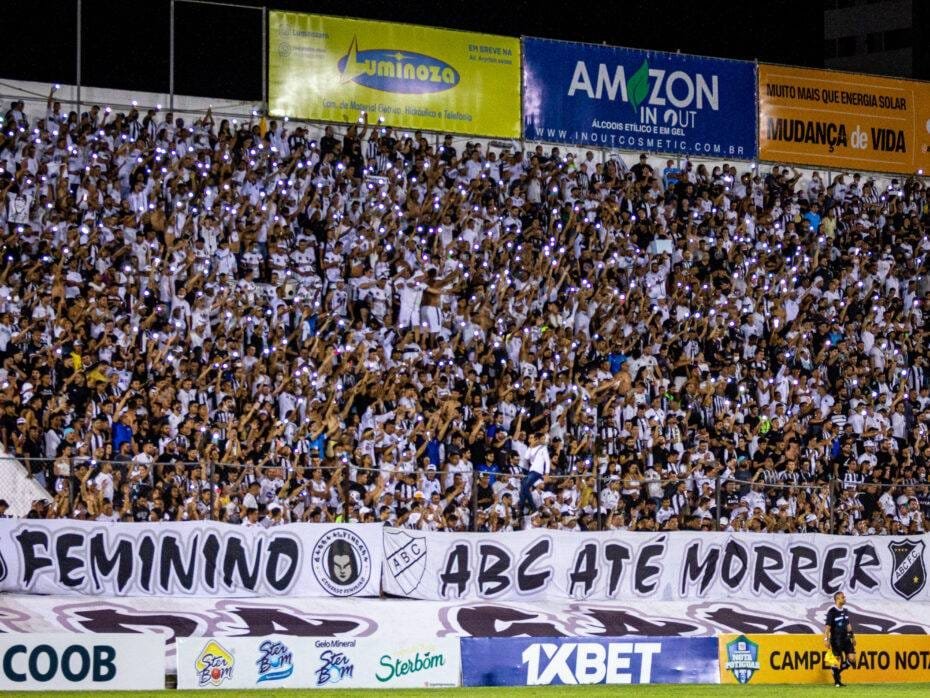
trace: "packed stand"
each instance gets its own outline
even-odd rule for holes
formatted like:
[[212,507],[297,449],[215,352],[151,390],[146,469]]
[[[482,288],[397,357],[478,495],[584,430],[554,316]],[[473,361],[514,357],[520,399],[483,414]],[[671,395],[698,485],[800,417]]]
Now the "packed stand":
[[926,308],[929,290],[926,185],[915,178],[880,188],[861,175],[803,179],[792,169],[685,163],[654,171],[645,155],[630,167],[620,158],[539,146],[527,152],[469,142],[463,149],[362,119],[339,134],[329,125],[318,141],[304,128],[274,121],[239,124],[149,110],[68,112],[50,97],[45,119],[29,119],[21,101],[8,110],[0,142],[3,242],[0,299],[2,440],[50,493],[28,516],[109,521],[219,520],[263,527],[293,521],[377,521],[417,529],[500,531],[532,526],[571,530],[705,530],[870,533],[922,532],[930,509],[928,482],[930,399]]

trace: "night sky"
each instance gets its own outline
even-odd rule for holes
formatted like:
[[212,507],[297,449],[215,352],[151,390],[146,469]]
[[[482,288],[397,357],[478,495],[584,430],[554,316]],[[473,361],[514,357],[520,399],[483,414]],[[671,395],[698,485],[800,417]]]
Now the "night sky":
[[[709,0],[698,2],[603,0],[594,3],[461,0],[357,0],[353,2],[325,0],[231,0],[239,9],[176,2],[176,56],[175,93],[258,101],[261,97],[261,19],[257,7],[396,21],[515,36],[524,35],[816,67],[822,67],[822,5],[817,1],[773,0],[758,3]],[[82,84],[142,91],[167,92],[169,84],[169,0],[84,0],[82,7],[83,44]],[[3,0],[0,12],[4,27],[4,49],[0,77],[66,83],[75,82],[76,30],[75,0]]]

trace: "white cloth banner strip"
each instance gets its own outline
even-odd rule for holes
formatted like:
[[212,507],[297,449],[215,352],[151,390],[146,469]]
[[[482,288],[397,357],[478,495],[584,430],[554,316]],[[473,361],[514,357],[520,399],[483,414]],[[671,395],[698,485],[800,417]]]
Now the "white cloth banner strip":
[[410,688],[459,686],[461,672],[460,645],[458,637],[430,638],[432,627],[424,627],[418,637],[411,635],[412,627],[402,632],[395,628],[385,628],[382,633],[373,637],[344,638],[287,636],[182,638],[177,641],[177,680],[179,689],[334,688]]
[[824,535],[748,534],[681,532],[666,534],[627,532],[586,533],[542,530],[499,534],[426,532],[384,528],[383,588],[386,593],[419,599],[512,600],[698,600],[757,599],[781,600],[829,598],[838,589],[861,598],[924,601],[930,600],[927,584],[927,535],[899,537],[853,537]]
[[290,524],[266,529],[209,522],[147,523],[102,523],[62,520],[4,519],[0,521],[0,591],[34,593],[121,596],[218,596],[235,597],[280,595],[338,597],[379,595],[382,557],[381,525]]

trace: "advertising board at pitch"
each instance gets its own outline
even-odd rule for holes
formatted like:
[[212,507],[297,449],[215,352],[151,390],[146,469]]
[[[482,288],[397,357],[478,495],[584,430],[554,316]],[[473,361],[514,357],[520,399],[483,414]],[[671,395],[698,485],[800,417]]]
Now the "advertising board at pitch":
[[218,637],[182,638],[178,640],[178,688],[185,689],[313,688],[323,689],[342,688],[368,689],[383,688],[454,687],[460,685],[460,659],[459,640],[455,637],[426,639],[412,638],[400,634],[395,636],[353,638],[277,636],[269,637]]
[[716,638],[711,637],[636,637],[614,638],[462,638],[463,686],[519,686],[609,684],[693,683],[718,683],[719,679]]
[[0,634],[0,688],[7,690],[49,691],[62,690],[162,690],[165,682],[165,642],[163,638],[151,635],[43,634],[15,634]]
[[[824,646],[823,635],[753,634],[725,635],[719,637],[720,683],[761,684],[826,684],[834,682],[830,669],[836,661],[830,649]],[[884,635],[862,634],[856,636],[856,659],[852,666],[843,672],[843,681],[849,683],[930,682],[930,637],[923,635]]]

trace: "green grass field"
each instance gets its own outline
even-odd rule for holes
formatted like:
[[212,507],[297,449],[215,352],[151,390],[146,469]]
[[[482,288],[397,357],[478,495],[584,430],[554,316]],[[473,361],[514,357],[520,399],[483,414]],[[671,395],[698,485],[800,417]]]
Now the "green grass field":
[[[681,685],[592,686],[576,687],[554,686],[548,687],[431,689],[403,690],[295,690],[273,689],[275,698],[345,698],[376,695],[392,698],[436,698],[440,696],[484,696],[498,698],[528,698],[541,695],[563,698],[614,698],[619,695],[657,697],[674,696],[726,698],[732,696],[759,698],[785,698],[832,693],[844,696],[905,696],[930,696],[930,684],[857,684],[839,690],[831,685],[813,686],[794,686],[780,685],[766,686],[712,685],[687,686]],[[93,692],[93,698],[193,698],[204,696],[204,691],[166,691]],[[266,696],[270,691],[218,690],[218,694],[230,696]],[[89,698],[88,692],[47,692],[53,698]],[[36,692],[9,692],[0,690],[3,698],[35,698]]]

